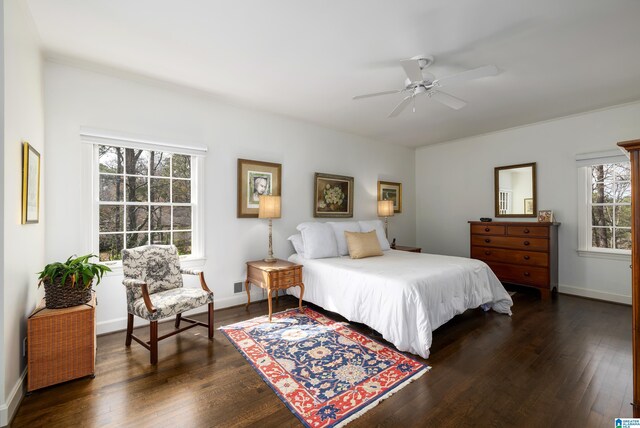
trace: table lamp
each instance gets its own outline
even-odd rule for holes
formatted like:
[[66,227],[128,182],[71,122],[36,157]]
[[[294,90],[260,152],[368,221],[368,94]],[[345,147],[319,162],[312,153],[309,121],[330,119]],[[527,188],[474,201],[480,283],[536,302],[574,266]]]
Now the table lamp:
[[281,196],[265,195],[261,195],[259,198],[259,207],[258,218],[267,218],[269,222],[268,256],[263,260],[266,262],[275,262],[277,259],[273,256],[272,241],[272,219],[281,217]]
[[385,234],[388,240],[388,217],[393,216],[394,214],[394,204],[392,200],[385,200],[381,201],[378,201],[378,207],[377,209],[379,217],[385,217]]

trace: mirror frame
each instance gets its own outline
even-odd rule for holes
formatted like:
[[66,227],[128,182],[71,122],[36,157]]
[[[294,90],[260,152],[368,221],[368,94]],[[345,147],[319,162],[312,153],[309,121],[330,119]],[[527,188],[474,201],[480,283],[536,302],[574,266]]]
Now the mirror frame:
[[[495,217],[502,218],[537,218],[537,207],[536,164],[534,161],[533,163],[529,163],[512,165],[497,167],[494,168],[494,201]],[[532,186],[533,208],[533,214],[499,214],[499,175],[500,171],[504,170],[521,168],[530,167],[532,168]]]

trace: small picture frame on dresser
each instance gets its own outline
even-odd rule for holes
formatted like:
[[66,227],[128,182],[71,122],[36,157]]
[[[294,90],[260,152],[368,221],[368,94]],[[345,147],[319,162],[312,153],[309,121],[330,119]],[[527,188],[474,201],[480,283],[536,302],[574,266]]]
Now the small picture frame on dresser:
[[551,210],[539,210],[538,213],[538,222],[545,222],[552,223],[554,220],[553,211]]

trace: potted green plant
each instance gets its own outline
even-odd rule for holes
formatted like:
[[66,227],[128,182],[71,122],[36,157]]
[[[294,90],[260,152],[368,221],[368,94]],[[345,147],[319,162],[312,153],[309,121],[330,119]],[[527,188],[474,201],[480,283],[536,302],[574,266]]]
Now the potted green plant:
[[46,265],[43,270],[39,273],[39,281],[38,286],[44,283],[45,291],[45,299],[46,307],[52,309],[69,307],[79,305],[88,302],[91,298],[92,285],[94,278],[97,278],[96,285],[100,283],[101,279],[105,272],[111,271],[110,268],[102,264],[90,263],[89,259],[96,256],[91,254],[78,257],[71,256],[64,262],[57,262]]

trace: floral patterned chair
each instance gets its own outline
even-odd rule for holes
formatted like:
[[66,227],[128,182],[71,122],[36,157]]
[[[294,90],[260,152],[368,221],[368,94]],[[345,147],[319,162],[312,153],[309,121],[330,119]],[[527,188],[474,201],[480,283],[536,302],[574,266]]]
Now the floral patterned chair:
[[[130,346],[133,339],[151,352],[150,360],[151,364],[157,364],[158,356],[158,341],[193,327],[200,326],[207,327],[209,340],[213,338],[213,294],[207,286],[202,272],[180,268],[177,248],[172,245],[148,245],[135,248],[122,250],[122,258],[124,278],[122,283],[126,286],[128,316],[126,340],[126,347]],[[133,334],[133,315],[150,321],[150,340],[146,343]],[[200,307],[208,304],[208,324],[182,317],[183,312]],[[158,338],[158,320],[169,317],[176,315],[175,331]],[[198,275],[202,289],[183,287],[182,274]],[[188,322],[192,325],[180,328],[180,321]]]

